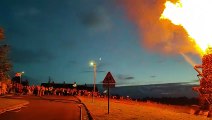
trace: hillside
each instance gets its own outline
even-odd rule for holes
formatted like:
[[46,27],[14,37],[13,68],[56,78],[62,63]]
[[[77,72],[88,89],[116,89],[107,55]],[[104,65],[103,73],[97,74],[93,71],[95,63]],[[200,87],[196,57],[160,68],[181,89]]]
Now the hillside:
[[[197,94],[197,93],[192,90],[192,87],[196,85],[178,83],[168,83],[166,84],[158,84],[146,85],[128,86],[123,86],[112,88],[110,90],[111,95],[128,96],[131,98],[137,99],[140,98],[152,97],[156,98],[167,97],[184,97],[191,98],[199,96]],[[101,94],[105,90],[107,89],[103,88],[101,84],[98,84],[97,86]]]

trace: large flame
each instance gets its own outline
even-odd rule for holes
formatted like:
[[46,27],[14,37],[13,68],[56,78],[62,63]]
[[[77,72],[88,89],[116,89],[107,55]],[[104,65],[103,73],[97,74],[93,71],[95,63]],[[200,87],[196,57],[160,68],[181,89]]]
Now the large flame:
[[190,38],[195,41],[196,44],[198,49],[197,49],[200,54],[202,55],[206,53],[206,49],[210,47],[212,47],[212,18],[211,14],[212,8],[212,0],[180,0],[174,3],[167,1],[165,4],[165,8],[160,18],[163,19],[167,19],[171,20],[172,23],[176,25],[181,25],[187,32]]

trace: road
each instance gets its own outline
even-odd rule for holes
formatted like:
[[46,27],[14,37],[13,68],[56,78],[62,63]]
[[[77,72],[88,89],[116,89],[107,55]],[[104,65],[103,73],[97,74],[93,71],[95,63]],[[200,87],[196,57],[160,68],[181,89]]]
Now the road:
[[[29,104],[23,108],[11,111],[0,114],[0,120],[80,120],[80,105],[82,106],[78,100],[77,101],[76,97],[70,96],[47,96],[43,97],[31,96],[12,96],[11,99],[23,99],[29,101]],[[85,110],[83,106],[82,108],[82,119],[84,120],[88,120],[88,116],[86,111]]]

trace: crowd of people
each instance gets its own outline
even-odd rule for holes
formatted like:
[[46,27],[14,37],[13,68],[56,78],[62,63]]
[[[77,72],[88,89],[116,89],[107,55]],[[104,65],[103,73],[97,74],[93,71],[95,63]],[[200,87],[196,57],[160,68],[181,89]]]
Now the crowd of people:
[[[46,87],[41,85],[34,85],[28,86],[30,85],[25,85],[25,86],[19,83],[13,83],[9,84],[3,83],[0,82],[0,96],[3,95],[7,94],[20,95],[26,95],[43,96],[55,95],[60,96],[73,96],[77,95],[82,96],[92,96],[94,95],[96,97],[106,98],[107,97],[107,93],[106,89],[101,95],[97,90],[94,94],[93,92],[86,89],[79,89],[77,85],[75,84],[72,85],[74,86],[67,88],[59,88],[55,87],[55,88],[51,86],[50,87]],[[111,95],[110,98],[113,99],[120,99],[120,100],[124,99],[128,100],[132,100],[128,95],[125,99],[123,96]]]
[[0,82],[0,95],[2,95],[6,94],[8,90],[6,89],[8,88],[6,83]]
[[11,84],[0,83],[0,95],[8,94],[23,95],[33,95],[38,96],[49,95],[68,96],[73,95],[71,96],[78,95],[82,95],[89,94],[89,92],[85,90],[78,90],[77,87],[69,88],[55,88],[51,86],[50,87],[46,87],[38,85],[34,86],[35,85],[29,86],[23,86],[23,85],[19,83],[15,83]]
[[[11,84],[1,83],[0,81],[0,95],[10,94],[19,95],[26,95],[43,96],[53,95],[62,96],[73,96],[77,95],[84,96],[92,96],[94,95],[96,97],[106,97],[107,95],[107,91],[104,91],[101,95],[97,90],[94,94],[91,89],[90,91],[86,89],[78,89],[78,87],[75,82],[72,86],[72,87],[65,88],[61,87],[61,88],[51,86],[47,87],[40,85],[23,85],[19,83],[9,83]],[[123,99],[122,97],[118,96],[111,96],[111,98],[116,99]]]

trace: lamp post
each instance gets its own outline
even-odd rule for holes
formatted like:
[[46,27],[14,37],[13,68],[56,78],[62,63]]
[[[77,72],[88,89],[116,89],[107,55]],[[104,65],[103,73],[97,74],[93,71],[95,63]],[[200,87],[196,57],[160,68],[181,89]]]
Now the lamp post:
[[20,72],[20,85],[22,81],[22,74],[24,74],[24,71]]
[[95,61],[90,62],[90,65],[93,66],[94,77],[93,86],[93,91],[92,98],[92,102],[94,102],[94,96],[96,84],[96,65]]

